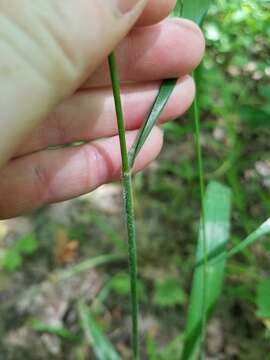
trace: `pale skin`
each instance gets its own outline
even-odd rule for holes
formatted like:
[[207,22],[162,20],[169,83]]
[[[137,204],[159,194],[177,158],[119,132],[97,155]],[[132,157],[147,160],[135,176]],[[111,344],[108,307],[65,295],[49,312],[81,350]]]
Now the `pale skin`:
[[[0,7],[0,175],[0,219],[21,215],[46,204],[66,200],[91,191],[101,185],[121,178],[121,160],[115,112],[106,57],[115,48],[119,68],[128,145],[131,145],[157,93],[162,78],[179,77],[176,88],[160,119],[160,123],[171,120],[183,114],[190,106],[194,97],[195,87],[192,79],[188,74],[194,70],[201,60],[205,46],[202,33],[196,25],[186,20],[167,19],[167,16],[174,6],[176,0],[11,0],[0,0]],[[162,147],[163,137],[161,130],[156,126],[136,161],[134,172],[141,170],[157,157]],[[84,145],[77,147],[67,147],[61,146],[84,140]],[[120,2],[125,14],[120,13],[115,4]],[[54,149],[47,149],[52,146],[59,146]]]

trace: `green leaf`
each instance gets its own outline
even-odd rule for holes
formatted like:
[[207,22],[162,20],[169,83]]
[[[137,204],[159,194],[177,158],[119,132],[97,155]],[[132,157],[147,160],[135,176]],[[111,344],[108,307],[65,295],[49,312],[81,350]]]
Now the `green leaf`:
[[270,233],[270,218],[266,221],[260,226],[252,233],[248,236],[238,245],[234,247],[229,251],[228,250],[227,258],[229,258],[244,250],[247,246],[249,246],[256,241],[262,237]]
[[177,79],[168,79],[163,82],[161,86],[158,94],[153,104],[148,116],[141,129],[129,153],[129,159],[130,167],[133,167],[136,158],[148,137],[151,131],[157,122],[158,119],[169,99],[176,85]]
[[270,278],[265,278],[258,284],[256,294],[257,315],[259,317],[265,319],[270,319]]
[[259,88],[259,94],[268,101],[270,101],[270,85],[260,85]]
[[186,295],[180,284],[178,280],[174,278],[167,278],[167,279],[160,281],[157,282],[156,285],[154,297],[154,303],[162,307],[167,307],[184,304],[186,301]]
[[30,255],[34,253],[37,249],[38,245],[38,241],[37,240],[32,234],[28,234],[17,241],[16,246],[17,251],[21,253],[26,255]]
[[270,114],[264,110],[253,106],[245,105],[240,108],[240,117],[243,123],[253,128],[262,127],[269,127],[270,125]]
[[[160,115],[168,101],[177,83],[177,79],[167,79],[162,83],[157,96],[155,100],[148,116],[142,127],[134,144],[129,152],[129,161],[130,167],[133,167],[135,161],[137,156],[148,137],[151,131],[157,122]],[[172,13],[173,17],[174,16],[180,17],[181,16],[192,20],[200,24],[202,21],[208,9],[210,4],[210,0],[178,0],[175,8]]]
[[89,344],[92,348],[97,360],[120,360],[120,357],[108,339],[102,331],[95,320],[90,311],[90,310],[84,302],[80,301],[78,305],[78,310],[82,328],[84,329],[85,336]]
[[113,254],[104,254],[106,255],[102,255],[81,261],[81,262],[75,265],[63,270],[61,270],[55,273],[55,277],[60,280],[65,280],[82,272],[88,271],[93,268],[96,267],[108,264],[113,262],[117,262],[123,260],[123,255]]
[[130,282],[129,275],[125,273],[120,273],[113,278],[111,282],[111,286],[114,291],[120,295],[128,295],[130,290]]
[[198,24],[201,24],[209,8],[211,1],[212,0],[182,0],[183,5],[182,6],[182,17],[192,20]]
[[13,246],[13,247],[7,250],[4,255],[3,262],[3,266],[6,270],[10,271],[14,271],[18,269],[22,266],[23,260],[23,255],[30,255],[34,253],[36,251],[38,244],[37,240],[35,239],[33,235],[29,234],[19,239]]
[[[203,327],[202,320],[204,316],[203,312],[204,310],[207,321],[212,313],[221,293],[224,277],[225,263],[225,259],[215,264],[208,264],[206,270],[205,289],[203,285],[205,273],[204,264],[201,262],[204,256],[203,245],[203,230],[201,226],[198,243],[197,256],[197,262],[202,263],[194,272],[186,329],[184,349],[182,355],[182,359],[186,360],[197,359],[203,335],[202,331]],[[205,199],[205,228],[207,255],[218,250],[225,252],[227,243],[229,238],[230,228],[231,198],[231,191],[226,187],[216,182],[211,182],[207,188]]]
[[211,3],[211,0],[178,0],[174,9],[171,16],[182,17],[195,21],[197,24],[201,25],[202,22],[205,16],[206,15]]
[[62,327],[60,327],[50,326],[45,323],[44,322],[37,319],[36,319],[32,321],[32,326],[34,330],[41,333],[45,333],[57,336],[65,340],[70,341],[79,341],[78,336],[76,336],[70,331]]
[[7,250],[7,251],[4,256],[3,263],[3,267],[8,271],[15,271],[22,266],[22,258],[20,254],[15,248]]
[[[270,234],[270,218],[267,220],[262,224],[253,232],[249,235],[242,241],[231,249],[229,251],[225,252],[218,248],[213,250],[209,255],[208,259],[211,264],[214,265],[218,263],[228,259],[243,251],[246,248],[252,244],[256,241],[260,239],[264,236]],[[201,259],[198,263],[197,261],[196,267],[198,267],[202,265],[202,260]]]
[[172,16],[179,17],[181,17],[183,4],[183,0],[178,0],[172,13]]
[[149,335],[146,338],[146,344],[147,358],[150,360],[158,360],[158,358],[157,345],[153,336]]
[[[122,272],[118,274],[111,280],[111,287],[117,294],[122,295],[129,295],[130,293],[130,278],[128,273],[126,273]],[[138,279],[137,282],[138,291],[138,295],[141,299],[145,293],[145,290],[143,282]]]
[[159,360],[169,360],[167,359],[174,360],[179,360],[179,354],[181,354],[183,347],[183,334],[179,335],[167,344],[164,349],[163,348],[159,354],[160,355],[158,359]]

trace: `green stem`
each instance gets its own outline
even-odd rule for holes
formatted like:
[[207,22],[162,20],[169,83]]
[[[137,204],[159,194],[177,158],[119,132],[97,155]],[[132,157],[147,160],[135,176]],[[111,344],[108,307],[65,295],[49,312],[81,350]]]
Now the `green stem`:
[[[205,193],[204,172],[203,157],[202,153],[201,136],[200,117],[198,101],[198,95],[196,95],[195,99],[192,106],[192,115],[194,123],[195,129],[195,141],[197,160],[198,164],[199,178],[200,193],[201,211],[201,229],[203,248],[203,285],[202,317],[202,336],[201,340],[202,352],[203,354],[203,346],[206,333],[207,315],[206,301],[207,297],[207,275],[208,257],[207,240],[205,220],[205,205],[204,203]],[[196,83],[196,73],[193,74]]]
[[134,209],[134,205],[131,174],[131,171],[129,163],[125,132],[125,127],[121,100],[120,85],[118,74],[116,60],[113,52],[109,57],[109,62],[115,105],[118,127],[122,161],[122,165],[123,187],[125,206],[127,230],[128,234],[128,245],[129,255],[130,277],[131,298],[132,314],[132,336],[133,360],[139,360],[140,357],[139,352],[139,326],[138,315],[139,311],[137,289],[137,258],[136,235]]

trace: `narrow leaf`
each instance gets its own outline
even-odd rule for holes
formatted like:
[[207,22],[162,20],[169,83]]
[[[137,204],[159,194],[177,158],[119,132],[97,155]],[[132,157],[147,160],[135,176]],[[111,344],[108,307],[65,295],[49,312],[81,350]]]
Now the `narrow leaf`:
[[252,233],[247,237],[238,245],[231,249],[228,253],[226,257],[229,258],[240,252],[242,252],[246,247],[250,245],[261,237],[270,233],[270,218],[266,221]]
[[[209,254],[208,260],[211,265],[215,265],[218,263],[228,259],[243,251],[246,248],[252,244],[256,241],[261,239],[264,236],[270,234],[270,218],[269,218],[253,232],[237,245],[228,251],[224,251],[224,249],[220,248],[213,249]],[[201,260],[196,263],[196,268],[202,266],[202,260]]]
[[[130,167],[133,167],[135,161],[137,156],[148,137],[151,131],[157,122],[160,115],[168,101],[177,83],[177,79],[169,79],[164,81],[161,85],[159,92],[156,98],[148,116],[142,127],[134,144],[129,152],[129,161]],[[194,21],[200,24],[206,14],[210,4],[210,0],[197,0],[193,1],[187,0],[178,0],[174,10],[173,9],[172,15],[177,17],[181,16]]]
[[123,260],[123,255],[113,254],[104,254],[106,255],[102,255],[85,260],[77,264],[66,269],[62,270],[59,271],[52,275],[58,280],[65,280],[71,277],[86,271],[88,271],[93,268],[104,265],[114,262],[117,262]]
[[79,340],[78,336],[75,335],[70,331],[62,327],[57,327],[48,325],[45,323],[39,320],[33,320],[32,325],[33,329],[38,332],[43,333],[47,333],[53,335],[54,335],[68,341],[77,341]]
[[78,307],[79,315],[82,327],[84,331],[86,339],[93,350],[97,359],[98,360],[120,360],[120,357],[108,339],[102,331],[96,322],[89,309],[84,302],[80,301]]
[[[203,264],[195,269],[193,278],[191,295],[186,329],[184,349],[182,355],[183,360],[197,359],[203,337],[202,311],[205,310],[206,314],[206,319],[208,320],[220,295],[223,286],[225,263],[225,259],[217,264],[208,264],[206,269],[205,288],[203,287],[204,273]],[[226,187],[216,182],[211,182],[207,188],[205,199],[205,228],[207,248],[207,256],[217,249],[226,251],[226,245],[229,239],[230,225],[231,201],[231,191]],[[197,262],[202,262],[203,256],[203,230],[201,225],[198,243],[197,256]]]
[[147,118],[139,133],[135,142],[129,152],[129,159],[130,167],[133,167],[136,158],[138,154],[156,123],[160,115],[168,101],[173,91],[177,81],[177,79],[168,79],[163,82],[161,86],[158,94],[155,100]]

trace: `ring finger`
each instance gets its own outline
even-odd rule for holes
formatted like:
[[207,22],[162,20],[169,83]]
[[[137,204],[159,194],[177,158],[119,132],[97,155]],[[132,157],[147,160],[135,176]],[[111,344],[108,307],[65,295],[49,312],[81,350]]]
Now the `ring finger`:
[[[79,92],[61,105],[57,109],[40,127],[35,130],[19,150],[15,156],[19,156],[47,148],[56,145],[62,145],[78,141],[90,141],[95,139],[113,136],[117,134],[117,124],[113,96],[111,90],[106,88],[101,88],[97,90],[90,90]],[[132,130],[138,129],[144,120],[157,94],[159,88],[160,82],[153,82],[155,83],[127,85],[122,88],[122,98],[124,114],[126,121],[126,130]],[[192,102],[195,91],[194,83],[191,77],[187,76],[179,80],[175,89],[159,120],[160,123],[166,121],[171,120],[181,115],[188,109]]]

